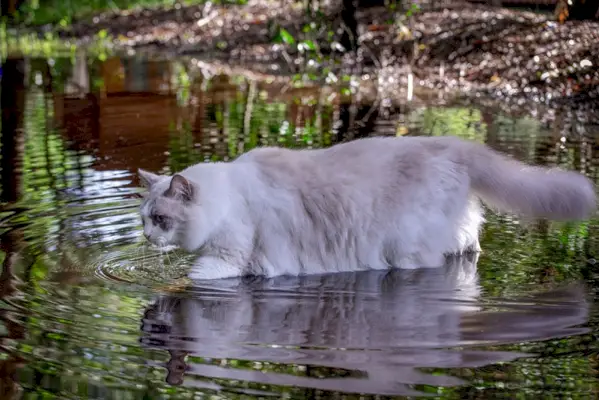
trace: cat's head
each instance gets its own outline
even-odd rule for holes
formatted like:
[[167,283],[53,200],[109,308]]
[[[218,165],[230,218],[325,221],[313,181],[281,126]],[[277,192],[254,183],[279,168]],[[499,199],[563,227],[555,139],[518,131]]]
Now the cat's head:
[[138,172],[141,183],[149,191],[143,197],[140,210],[145,237],[152,243],[159,246],[176,245],[181,245],[186,235],[189,208],[194,204],[196,194],[193,183],[181,175],[167,176],[158,175],[140,169]]

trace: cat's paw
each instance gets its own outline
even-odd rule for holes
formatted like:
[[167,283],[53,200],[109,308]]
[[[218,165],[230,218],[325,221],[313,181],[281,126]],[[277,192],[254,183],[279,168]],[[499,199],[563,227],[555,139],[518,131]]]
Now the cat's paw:
[[186,289],[190,284],[190,278],[184,277],[177,279],[174,281],[164,285],[158,286],[157,290],[160,292],[170,292],[174,293],[181,292],[185,291]]
[[201,262],[194,266],[192,270],[188,273],[188,278],[192,280],[210,280],[230,278],[241,276],[241,269],[232,265],[223,262],[219,260],[214,262],[209,263]]
[[192,280],[205,280],[220,279],[220,277],[219,276],[215,276],[215,274],[210,272],[205,269],[197,269],[199,270],[194,270],[192,271],[188,274],[188,278]]

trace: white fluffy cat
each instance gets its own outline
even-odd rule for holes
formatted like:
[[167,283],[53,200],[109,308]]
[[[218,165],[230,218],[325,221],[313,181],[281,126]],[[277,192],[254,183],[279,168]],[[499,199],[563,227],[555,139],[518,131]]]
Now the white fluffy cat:
[[499,210],[529,217],[562,220],[586,219],[596,208],[595,186],[583,175],[573,172],[529,166],[502,155],[483,145],[450,137],[407,137],[402,138],[367,138],[316,150],[294,150],[267,147],[255,149],[228,163],[203,163],[192,166],[173,176],[160,176],[141,170],[138,175],[149,191],[141,205],[144,233],[150,242],[160,245],[178,245],[188,251],[198,251],[200,255],[188,277],[195,279],[218,279],[250,274],[273,276],[288,274],[295,275],[371,269],[433,267],[444,265],[445,255],[479,250],[478,234],[484,219],[480,200]]

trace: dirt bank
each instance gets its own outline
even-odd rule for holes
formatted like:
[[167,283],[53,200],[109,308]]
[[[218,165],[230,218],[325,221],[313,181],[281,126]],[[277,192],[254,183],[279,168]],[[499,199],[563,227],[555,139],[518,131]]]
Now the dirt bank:
[[[312,21],[301,5],[287,1],[250,0],[245,6],[193,6],[174,9],[141,10],[125,13],[107,13],[76,23],[60,35],[90,41],[99,31],[106,31],[118,46],[188,55],[219,60],[230,65],[241,65],[273,74],[283,75],[309,73],[313,78],[328,69],[338,76],[343,73],[369,75],[375,73],[386,86],[405,85],[411,71],[416,86],[437,90],[458,90],[472,94],[482,93],[504,98],[586,107],[591,103],[596,103],[599,96],[599,23],[573,21],[562,24],[555,23],[550,16],[452,1],[442,5],[439,0],[424,6],[401,26],[388,24],[389,11],[378,6],[358,12],[359,32],[359,51],[355,54],[343,54],[334,50],[329,32],[334,26],[341,26],[340,10],[323,10],[322,21],[330,23],[309,33],[303,32],[304,27]],[[298,39],[292,44],[272,44],[282,26],[296,39],[309,38],[317,47],[303,52],[297,47]]]

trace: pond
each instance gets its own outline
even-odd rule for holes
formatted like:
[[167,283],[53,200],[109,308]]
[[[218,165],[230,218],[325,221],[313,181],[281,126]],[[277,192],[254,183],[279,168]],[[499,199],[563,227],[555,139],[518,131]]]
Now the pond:
[[442,398],[596,397],[598,392],[599,278],[595,261],[599,248],[597,219],[578,225],[515,220],[488,210],[479,256],[450,259],[444,268],[347,273],[315,277],[235,280],[196,287],[176,285],[189,264],[189,256],[176,251],[163,254],[145,246],[138,209],[136,168],[172,174],[195,162],[231,159],[257,146],[266,144],[300,148],[325,146],[365,135],[454,135],[482,142],[527,161],[579,170],[597,181],[599,128],[579,113],[530,107],[512,111],[490,103],[431,99],[402,104],[351,102],[346,89],[299,87],[278,78],[226,73],[192,59],[165,59],[136,56],[89,57],[79,52],[66,58],[11,58],[2,67],[2,102],[0,242],[0,390],[3,398],[177,399],[182,398],[351,398],[436,396]]

